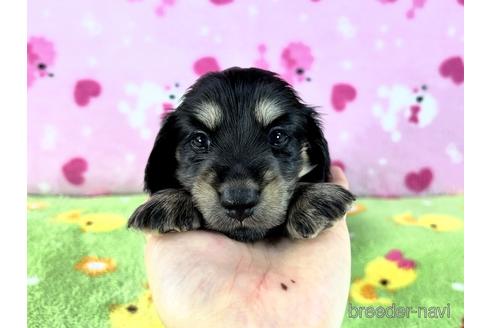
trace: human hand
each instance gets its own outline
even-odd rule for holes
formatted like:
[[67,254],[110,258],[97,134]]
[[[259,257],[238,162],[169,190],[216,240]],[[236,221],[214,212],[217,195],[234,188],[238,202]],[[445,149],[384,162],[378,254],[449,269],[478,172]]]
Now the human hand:
[[[350,253],[350,241],[345,218],[313,239],[299,240],[282,239],[274,243],[262,241],[251,244],[238,242],[218,233],[202,231],[192,231],[150,236],[146,249],[146,263],[149,283],[157,310],[165,326],[169,328],[180,327],[340,327],[343,318],[349,290],[351,262]],[[348,189],[348,183],[342,170],[337,167],[331,167],[333,182]]]

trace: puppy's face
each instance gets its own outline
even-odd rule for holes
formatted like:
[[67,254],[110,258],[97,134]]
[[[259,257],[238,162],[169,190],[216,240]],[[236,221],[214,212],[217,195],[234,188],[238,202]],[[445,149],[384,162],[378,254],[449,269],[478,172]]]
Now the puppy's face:
[[325,171],[329,161],[327,148],[313,110],[301,103],[294,91],[284,82],[271,73],[257,69],[241,69],[233,68],[220,73],[209,74],[202,78],[189,90],[180,106],[166,120],[158,136],[146,169],[146,187],[152,193],[168,188],[184,189],[190,193],[196,207],[203,216],[203,226],[209,229],[222,232],[238,240],[255,240],[263,238],[268,232],[284,223],[292,192],[299,181],[320,182],[327,180]]

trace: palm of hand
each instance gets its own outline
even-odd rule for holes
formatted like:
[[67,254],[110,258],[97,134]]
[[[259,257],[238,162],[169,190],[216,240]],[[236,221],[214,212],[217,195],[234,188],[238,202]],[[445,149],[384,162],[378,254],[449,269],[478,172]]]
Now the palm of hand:
[[346,224],[344,220],[322,233],[316,239],[295,241],[283,239],[275,243],[261,242],[253,244],[240,243],[219,234],[201,231],[167,234],[163,236],[152,236],[148,242],[146,257],[149,280],[156,306],[163,321],[168,327],[329,327],[341,325],[350,281],[350,242]]

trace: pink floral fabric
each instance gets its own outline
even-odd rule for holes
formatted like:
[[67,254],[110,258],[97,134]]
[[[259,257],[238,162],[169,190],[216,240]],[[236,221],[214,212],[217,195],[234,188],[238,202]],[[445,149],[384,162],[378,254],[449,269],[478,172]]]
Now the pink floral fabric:
[[32,193],[62,193],[87,195],[138,192],[142,190],[143,169],[162,115],[174,109],[188,86],[203,74],[233,66],[249,67],[254,66],[275,71],[294,86],[307,103],[318,106],[334,162],[345,170],[354,192],[361,195],[394,196],[461,192],[463,188],[463,109],[464,60],[463,53],[463,0],[372,0],[362,1],[324,0],[283,1],[277,0],[217,0],[189,1],[179,0],[63,1],[29,1],[28,70],[28,119],[29,141],[28,191]]

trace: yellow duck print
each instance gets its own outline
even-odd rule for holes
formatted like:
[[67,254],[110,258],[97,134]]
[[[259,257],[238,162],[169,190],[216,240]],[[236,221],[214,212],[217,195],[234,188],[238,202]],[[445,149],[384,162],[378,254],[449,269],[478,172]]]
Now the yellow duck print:
[[390,298],[380,296],[382,290],[385,293],[389,292],[393,293],[397,290],[407,287],[415,281],[417,277],[416,265],[415,261],[404,257],[403,252],[397,249],[389,251],[384,257],[378,257],[368,262],[365,268],[365,276],[361,279],[355,279],[351,286],[350,295],[353,300],[361,304],[380,304],[385,305],[393,303]]
[[438,214],[424,214],[417,218],[416,218],[409,212],[393,216],[394,221],[399,224],[404,225],[416,226],[430,229],[437,232],[444,232],[460,230],[463,228],[463,221],[457,218],[448,215]]
[[386,297],[382,297],[378,295],[377,289],[369,282],[364,279],[356,279],[352,284],[350,291],[350,296],[352,300],[360,304],[368,304],[391,305],[391,299]]
[[164,326],[161,322],[156,312],[150,291],[146,290],[142,295],[140,295],[136,301],[127,304],[115,305],[110,305],[110,320],[112,328],[163,328]]
[[70,223],[79,225],[83,232],[96,232],[94,233],[112,231],[123,227],[127,223],[124,217],[120,215],[112,213],[92,213],[84,214],[82,210],[75,209],[66,212],[60,213],[56,218],[56,222]]
[[[416,280],[417,275],[414,262],[411,262],[406,266],[400,262],[394,260],[390,260],[386,257],[379,257],[367,263],[365,271],[365,277],[366,281],[373,285],[392,291],[406,287]],[[406,262],[410,260],[402,260]]]

